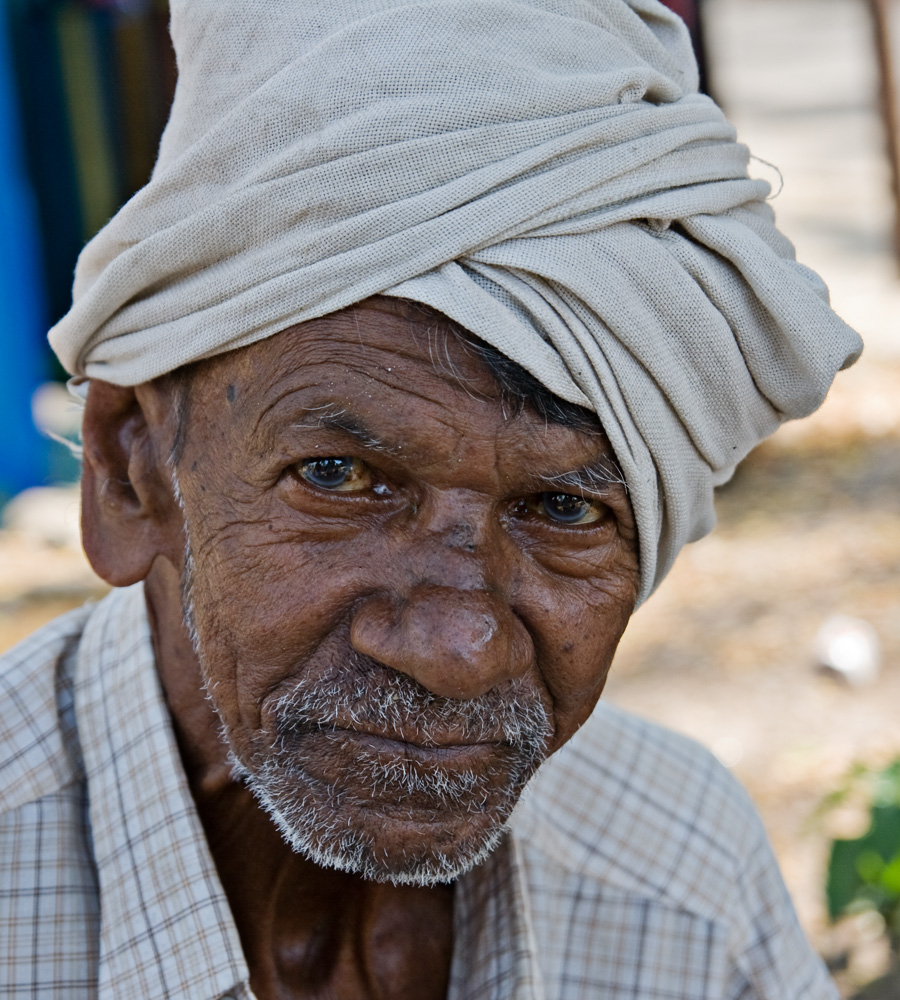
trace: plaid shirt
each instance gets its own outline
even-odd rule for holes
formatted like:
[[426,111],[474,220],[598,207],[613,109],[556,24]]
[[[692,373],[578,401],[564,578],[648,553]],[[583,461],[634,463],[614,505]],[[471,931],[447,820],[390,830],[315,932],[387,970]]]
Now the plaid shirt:
[[[801,934],[758,818],[744,793],[708,753],[688,740],[602,705],[581,733],[543,766],[525,793],[501,848],[456,884],[450,997],[454,1000],[751,1000],[830,1000],[838,995]],[[0,997],[36,1000],[175,1000],[249,999],[248,966],[185,778],[155,667],[141,585],[59,618],[0,659]]]

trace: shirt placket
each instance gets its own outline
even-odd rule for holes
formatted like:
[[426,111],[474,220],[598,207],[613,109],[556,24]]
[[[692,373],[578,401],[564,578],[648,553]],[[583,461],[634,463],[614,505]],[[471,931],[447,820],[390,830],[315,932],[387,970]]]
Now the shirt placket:
[[538,964],[525,873],[518,859],[518,850],[514,835],[509,831],[497,849],[479,866],[458,881],[454,902],[454,949],[448,1000],[545,1000],[544,984]]

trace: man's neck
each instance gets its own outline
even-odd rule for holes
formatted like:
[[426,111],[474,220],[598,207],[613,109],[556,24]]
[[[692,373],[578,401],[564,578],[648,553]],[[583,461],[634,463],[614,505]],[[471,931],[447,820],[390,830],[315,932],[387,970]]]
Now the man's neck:
[[398,887],[363,881],[357,876],[322,868],[292,852],[246,788],[236,784],[199,804],[202,821],[242,942],[255,994],[260,998],[336,997],[411,1000],[446,997],[452,941],[452,888]]

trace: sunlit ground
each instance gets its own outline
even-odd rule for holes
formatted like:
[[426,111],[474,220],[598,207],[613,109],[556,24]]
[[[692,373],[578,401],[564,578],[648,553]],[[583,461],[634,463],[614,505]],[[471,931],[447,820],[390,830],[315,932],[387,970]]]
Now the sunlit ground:
[[[856,759],[876,763],[900,753],[900,281],[890,246],[891,205],[876,108],[871,44],[865,4],[852,0],[707,0],[715,87],[755,154],[782,167],[786,189],[774,202],[782,226],[797,244],[800,258],[827,277],[837,310],[861,330],[870,345],[861,364],[841,376],[823,409],[811,420],[787,427],[751,456],[719,497],[719,528],[711,537],[687,549],[661,591],[637,614],[624,640],[606,696],[619,704],[697,737],[716,752],[746,784],[762,812],[805,927],[820,950],[831,954],[852,944],[850,967],[839,976],[844,992],[880,972],[885,960],[884,944],[868,939],[864,924],[832,932],[826,923],[822,893],[828,830],[812,820],[813,809]],[[0,648],[7,647],[53,616],[102,590],[76,551],[0,532]],[[854,689],[815,672],[815,637],[822,624],[835,613],[856,616],[873,625],[881,643],[881,675],[868,687]],[[75,500],[62,500],[71,526],[78,517]],[[845,816],[840,835],[857,834]]]

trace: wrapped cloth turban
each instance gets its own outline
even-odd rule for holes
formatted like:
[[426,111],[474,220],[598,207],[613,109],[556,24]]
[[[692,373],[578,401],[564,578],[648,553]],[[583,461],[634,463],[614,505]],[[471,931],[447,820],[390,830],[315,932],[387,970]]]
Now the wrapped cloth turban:
[[51,330],[50,341],[69,372],[125,385],[139,383],[201,358],[238,348],[381,292],[435,307],[530,371],[553,393],[597,413],[624,473],[638,522],[643,600],[661,580],[681,546],[709,531],[714,521],[712,493],[750,449],[784,420],[808,414],[821,403],[837,370],[853,362],[862,348],[858,337],[829,309],[826,289],[815,274],[795,262],[791,245],[774,227],[767,183],[747,177],[748,154],[714,102],[701,95],[686,29],[655,0],[173,0],[171,28],[180,72],[175,99],[152,179],[84,249],[76,270],[73,309]]

